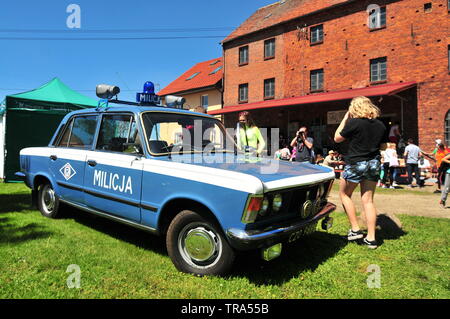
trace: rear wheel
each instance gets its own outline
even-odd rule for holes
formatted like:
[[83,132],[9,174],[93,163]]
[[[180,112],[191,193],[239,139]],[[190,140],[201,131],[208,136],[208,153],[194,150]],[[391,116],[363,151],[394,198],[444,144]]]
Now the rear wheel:
[[172,221],[168,229],[166,242],[168,253],[177,269],[183,272],[201,275],[221,275],[226,273],[231,267],[234,261],[235,254],[222,233],[219,226],[214,222],[193,211],[188,210],[184,210],[177,215]]
[[42,215],[49,218],[55,218],[58,216],[60,203],[58,198],[55,193],[50,183],[45,183],[39,186],[37,204],[38,202],[38,207]]

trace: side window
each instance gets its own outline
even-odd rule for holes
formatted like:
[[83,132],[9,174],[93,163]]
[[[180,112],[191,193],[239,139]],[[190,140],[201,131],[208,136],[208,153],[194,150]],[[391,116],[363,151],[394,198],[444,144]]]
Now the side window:
[[72,119],[68,125],[60,142],[58,146],[65,147],[80,148],[84,148],[86,149],[91,147],[93,142],[97,124],[97,116],[79,116]]
[[133,116],[128,114],[121,114],[119,115],[105,115],[102,120],[96,149],[101,150],[124,153],[135,154],[142,154],[142,146],[138,132],[137,126]]

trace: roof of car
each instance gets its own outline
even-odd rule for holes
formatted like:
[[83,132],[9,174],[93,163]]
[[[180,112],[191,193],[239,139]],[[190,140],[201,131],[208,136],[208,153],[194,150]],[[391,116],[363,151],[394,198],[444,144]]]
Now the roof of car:
[[126,112],[140,113],[152,111],[153,112],[163,112],[178,113],[188,115],[196,115],[205,116],[213,118],[215,117],[204,113],[200,113],[187,110],[162,106],[139,106],[120,104],[109,104],[109,106],[105,108],[106,107],[96,108],[92,108],[74,111],[70,113],[71,115],[75,114],[98,113]]

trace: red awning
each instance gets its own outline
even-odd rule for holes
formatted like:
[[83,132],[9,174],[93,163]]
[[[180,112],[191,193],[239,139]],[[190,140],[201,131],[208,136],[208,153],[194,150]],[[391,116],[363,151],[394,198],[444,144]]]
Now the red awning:
[[415,86],[417,83],[413,81],[410,82],[380,85],[370,87],[337,91],[331,92],[312,94],[304,96],[289,98],[274,100],[269,100],[258,102],[235,105],[236,106],[228,106],[218,110],[209,111],[208,114],[215,115],[251,110],[280,107],[291,106],[295,106],[305,104],[319,103],[342,100],[347,100],[359,96],[364,96],[368,97],[379,96],[392,95]]

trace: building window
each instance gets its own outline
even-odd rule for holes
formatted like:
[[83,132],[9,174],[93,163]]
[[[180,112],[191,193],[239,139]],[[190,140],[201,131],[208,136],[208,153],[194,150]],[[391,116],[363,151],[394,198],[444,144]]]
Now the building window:
[[379,7],[376,9],[372,10],[369,14],[369,28],[371,29],[375,29],[384,28],[386,25],[386,7]]
[[432,10],[432,3],[425,3],[424,6],[424,12],[431,12]]
[[247,102],[248,100],[248,83],[244,84],[240,84],[239,87],[238,94],[238,98],[240,103]]
[[445,141],[446,145],[450,145],[450,110],[449,110],[446,115],[445,119],[444,128],[444,133]]
[[221,70],[223,66],[220,66],[218,67],[213,71],[210,73],[208,74],[211,75],[212,75],[216,73]]
[[310,28],[310,42],[311,44],[315,44],[322,43],[323,41],[323,25],[319,25]]
[[191,75],[191,76],[186,79],[186,80],[190,80],[197,76],[197,75],[201,73],[199,72],[197,72]]
[[201,96],[201,106],[206,109],[208,108],[208,95],[205,95]]
[[248,64],[249,58],[249,48],[248,46],[244,46],[244,47],[239,48],[239,65],[244,65]]
[[275,78],[270,78],[272,79],[268,79],[264,80],[264,99],[269,99],[274,98],[275,94]]
[[323,91],[324,87],[324,71],[323,69],[320,69],[316,70],[312,70],[310,73],[310,91],[312,92],[319,91]]
[[276,57],[275,56],[275,38],[264,41],[264,59],[268,59]]
[[387,59],[388,58],[384,57],[383,58],[379,58],[371,60],[370,61],[370,80],[371,82],[375,82],[386,81],[387,79]]

